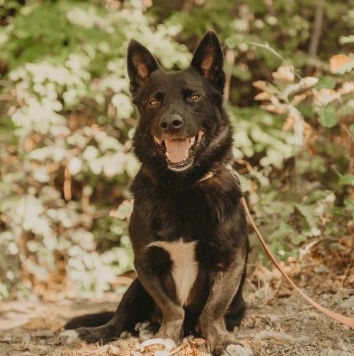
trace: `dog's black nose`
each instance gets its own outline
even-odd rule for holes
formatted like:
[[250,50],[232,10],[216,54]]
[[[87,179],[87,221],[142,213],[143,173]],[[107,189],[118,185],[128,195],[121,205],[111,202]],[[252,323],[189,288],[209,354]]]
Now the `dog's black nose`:
[[172,129],[177,130],[181,128],[183,124],[183,120],[180,116],[176,114],[172,114],[161,119],[159,125],[162,131],[167,131]]

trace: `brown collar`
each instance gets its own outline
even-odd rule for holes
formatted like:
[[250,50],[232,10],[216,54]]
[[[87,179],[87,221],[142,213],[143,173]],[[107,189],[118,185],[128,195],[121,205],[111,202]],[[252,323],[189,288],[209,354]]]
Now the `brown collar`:
[[[214,176],[217,170],[212,170],[207,173],[201,178],[197,181],[200,182],[201,182],[210,178]],[[225,166],[232,174],[233,175],[237,174],[236,173],[233,168],[231,164],[229,163],[227,164],[225,164]],[[237,179],[238,181],[238,178]]]
[[198,182],[201,182],[210,178],[214,176],[216,172],[217,171],[212,171],[214,170],[210,171],[203,176],[203,177],[198,180]]

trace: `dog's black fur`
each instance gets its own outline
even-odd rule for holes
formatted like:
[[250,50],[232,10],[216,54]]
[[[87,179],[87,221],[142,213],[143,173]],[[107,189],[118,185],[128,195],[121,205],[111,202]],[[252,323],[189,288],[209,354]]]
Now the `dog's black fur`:
[[[170,338],[179,343],[183,335],[197,332],[204,337],[210,350],[219,355],[228,344],[237,343],[237,339],[230,331],[240,323],[245,311],[245,303],[242,295],[248,252],[247,226],[244,212],[240,201],[241,193],[237,179],[227,167],[232,158],[232,128],[223,105],[223,92],[225,81],[221,48],[215,32],[208,32],[197,47],[189,68],[179,72],[167,73],[160,69],[155,59],[147,49],[133,39],[130,43],[128,53],[128,71],[131,83],[130,88],[134,103],[139,110],[140,118],[134,138],[135,152],[142,165],[131,187],[134,199],[134,209],[130,223],[130,234],[135,256],[135,265],[138,276],[126,292],[115,314],[106,313],[99,316],[81,317],[74,319],[66,325],[67,329],[78,328],[79,337],[89,342],[106,341],[118,338],[123,330],[133,331],[136,323],[147,320],[160,327],[156,337]],[[163,244],[181,241],[195,247],[194,257],[198,267],[195,282],[182,306],[173,275],[175,267],[171,252],[163,248]],[[191,146],[186,152],[186,143]]]

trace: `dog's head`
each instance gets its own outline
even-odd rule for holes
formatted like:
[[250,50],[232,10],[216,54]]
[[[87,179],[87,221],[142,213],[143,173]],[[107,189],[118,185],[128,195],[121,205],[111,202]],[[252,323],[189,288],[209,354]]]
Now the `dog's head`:
[[129,43],[128,56],[128,72],[130,79],[130,89],[134,102],[137,106],[140,114],[140,118],[134,139],[135,153],[142,163],[155,175],[173,178],[191,175],[196,176],[201,176],[211,169],[216,162],[222,160],[230,151],[232,142],[231,135],[231,129],[228,118],[223,108],[223,93],[225,81],[225,74],[223,70],[223,56],[219,41],[214,32],[208,32],[196,48],[190,67],[182,71],[167,73],[159,68],[158,63],[149,51],[137,41],[133,40]]

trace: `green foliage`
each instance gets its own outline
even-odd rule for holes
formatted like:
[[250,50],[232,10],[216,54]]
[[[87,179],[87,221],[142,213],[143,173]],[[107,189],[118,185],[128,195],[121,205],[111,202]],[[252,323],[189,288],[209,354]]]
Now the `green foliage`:
[[130,99],[125,65],[127,44],[132,37],[147,45],[166,69],[179,69],[188,65],[195,44],[205,31],[214,28],[224,43],[228,108],[235,126],[235,165],[259,224],[264,226],[274,252],[282,259],[307,253],[320,240],[328,249],[341,251],[341,241],[353,233],[350,223],[354,217],[353,189],[354,81],[353,38],[350,34],[354,20],[348,4],[338,1],[323,1],[323,20],[318,48],[309,56],[315,30],[314,19],[320,5],[318,1],[266,2],[262,1],[232,2],[224,0],[165,2],[156,1],[148,10],[144,1],[83,1],[73,0],[51,1],[30,0],[25,3],[0,0],[0,195],[0,298],[35,294],[46,297],[46,289],[62,291],[57,295],[101,293],[114,288],[116,275],[132,269],[132,253],[128,238],[127,224],[132,208],[127,187],[139,166],[131,151],[131,136],[135,125],[136,115]]
[[[53,279],[68,278],[74,293],[101,292],[112,288],[115,276],[133,268],[131,251],[127,236],[127,215],[118,214],[123,220],[109,216],[111,210],[128,197],[126,186],[138,169],[138,164],[131,151],[130,133],[135,124],[126,75],[125,60],[127,44],[132,37],[151,44],[150,49],[162,59],[165,68],[187,66],[190,56],[186,48],[170,38],[178,31],[178,26],[155,29],[149,26],[149,19],[133,2],[118,11],[85,1],[31,1],[27,6],[15,6],[16,15],[7,26],[0,27],[1,60],[9,65],[2,90],[1,139],[6,148],[0,152],[2,162],[0,190],[1,233],[0,238],[1,296],[8,297],[8,287],[22,279],[21,294],[31,289],[43,295],[40,287],[44,285],[50,288]],[[59,267],[62,259],[66,260],[64,272]],[[16,4],[7,4],[9,9]]]

